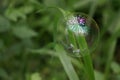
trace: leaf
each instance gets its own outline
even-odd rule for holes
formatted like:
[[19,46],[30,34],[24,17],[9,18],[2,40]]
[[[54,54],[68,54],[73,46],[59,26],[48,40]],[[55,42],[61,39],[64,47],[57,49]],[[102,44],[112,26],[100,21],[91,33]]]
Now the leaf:
[[10,23],[5,17],[1,16],[0,17],[0,32],[4,32],[10,30],[11,26],[10,28]]
[[55,50],[56,48],[56,53],[57,53],[60,60],[65,70],[65,71],[67,74],[70,80],[80,80],[78,76],[73,67],[69,57],[66,55],[66,53],[62,47],[63,46],[57,45],[56,44]]
[[108,39],[109,45],[106,46],[108,46],[108,50],[107,48],[106,51],[108,54],[108,55],[107,58],[108,56],[106,63],[107,61],[105,68],[105,75],[104,76],[105,80],[109,77],[110,71],[110,67],[113,57],[115,49],[115,48],[117,41],[116,39],[113,39],[113,37],[110,37],[109,41]]
[[98,71],[95,70],[94,72],[95,74],[95,80],[104,80],[104,78],[103,74]]
[[22,26],[20,26],[16,26],[18,27],[14,27],[13,30],[13,34],[17,37],[22,39],[31,38],[37,36],[37,33],[31,29],[25,26],[20,27]]
[[120,72],[120,65],[118,63],[114,62],[111,63],[111,68],[114,73],[119,74]]
[[42,80],[42,79],[39,73],[35,72],[37,73],[33,73],[31,76],[31,80]]
[[57,1],[55,0],[50,0],[52,1],[48,0],[44,0],[45,5],[48,6],[54,6],[59,5]]
[[4,48],[5,45],[4,44],[3,40],[1,38],[0,40],[0,51],[3,47]]
[[18,18],[26,19],[26,16],[21,12],[19,11],[21,10],[11,8],[5,11],[7,12],[5,14],[7,18],[13,21],[17,21]]
[[107,0],[98,0],[98,5],[101,6],[105,4],[106,4]]
[[4,78],[2,79],[8,78],[8,74],[7,73],[4,69],[0,68],[0,77]]
[[6,17],[13,21],[17,21],[18,18],[25,19],[26,19],[26,15],[29,13],[31,13],[34,9],[34,7],[30,5],[26,5],[24,6],[23,6],[19,8],[8,8],[5,13]]
[[[115,11],[113,15],[112,14],[113,19],[109,19],[114,21],[112,21],[110,26],[108,26],[108,30],[113,34],[116,33],[116,30],[117,32],[120,28],[120,22],[119,24],[120,18],[119,19],[120,16],[120,9],[119,11],[116,15]],[[108,15],[110,13],[109,11]],[[112,11],[111,10],[111,12],[112,12]],[[110,14],[110,16],[111,16],[111,15]]]
[[25,15],[32,12],[34,9],[35,8],[31,5],[26,5],[24,6],[20,8],[19,7],[19,11]]
[[84,7],[89,4],[92,0],[81,0],[77,1],[77,2],[73,4],[73,8],[76,9],[80,9],[80,8]]

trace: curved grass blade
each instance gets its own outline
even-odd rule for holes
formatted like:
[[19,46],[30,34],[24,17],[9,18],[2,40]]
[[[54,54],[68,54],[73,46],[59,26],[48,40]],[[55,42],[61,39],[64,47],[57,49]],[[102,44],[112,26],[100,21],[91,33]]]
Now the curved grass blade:
[[57,44],[55,48],[57,55],[58,53],[58,56],[65,70],[65,71],[67,74],[70,80],[80,80],[77,74],[74,69],[70,59],[67,55],[62,46],[58,45]]

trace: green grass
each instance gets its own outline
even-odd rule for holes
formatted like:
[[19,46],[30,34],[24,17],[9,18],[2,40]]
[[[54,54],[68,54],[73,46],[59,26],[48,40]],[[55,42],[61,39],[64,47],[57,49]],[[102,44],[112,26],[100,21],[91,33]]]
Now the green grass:
[[[120,45],[120,0],[1,0],[0,3],[0,80],[120,80],[120,58],[119,53],[120,53],[119,49]],[[100,38],[97,46],[95,46],[96,50],[91,53],[91,50],[89,50],[85,38],[80,36],[75,36],[73,33],[69,32],[69,37],[70,43],[74,44],[76,49],[84,50],[80,53],[83,57],[78,57],[70,56],[68,52],[57,42],[62,36],[57,32],[58,24],[58,20],[61,18],[65,18],[68,14],[73,13],[77,13],[81,12],[87,14],[91,17],[95,19],[99,26],[100,30]],[[62,27],[58,27],[63,31]]]
[[[83,61],[84,67],[83,65],[85,73],[85,75],[88,77],[85,79],[90,80],[95,80],[94,72],[92,63],[91,56],[89,51],[88,46],[84,37],[82,36],[77,36],[79,35],[76,36],[73,32],[69,31],[68,32],[68,38],[70,43],[73,44],[76,49],[80,49],[81,52],[80,53],[81,57],[79,58],[84,60]],[[77,74],[76,74],[74,69],[70,62],[67,58],[67,55],[64,55],[67,53],[65,53],[63,48],[62,50],[61,48],[57,46],[56,50],[57,52],[56,53],[60,52],[58,56],[59,56],[61,63],[62,63],[65,70],[68,75],[68,78],[69,76],[70,80],[81,80],[79,79],[78,79]],[[65,10],[59,9],[63,15],[66,20],[66,16],[69,14],[73,14],[69,12],[67,12],[63,11]],[[58,25],[58,27],[62,27],[60,26]],[[78,43],[79,46],[77,46]],[[71,67],[71,69],[68,68]],[[61,51],[63,50],[63,52]],[[70,54],[69,52],[68,54]],[[81,61],[80,63],[82,63]]]
[[80,80],[77,74],[74,69],[70,59],[64,50],[64,49],[61,45],[57,45],[55,46],[56,52],[57,55],[58,53],[58,58],[59,58],[65,70],[65,71],[67,74],[70,80]]

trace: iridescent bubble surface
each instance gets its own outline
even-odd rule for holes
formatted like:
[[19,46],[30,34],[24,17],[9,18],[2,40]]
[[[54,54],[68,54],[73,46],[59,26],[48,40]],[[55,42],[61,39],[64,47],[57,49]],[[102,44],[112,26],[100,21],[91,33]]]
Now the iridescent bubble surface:
[[80,35],[78,34],[83,35],[85,36],[89,34],[89,30],[90,26],[89,28],[86,24],[87,19],[83,16],[77,15],[79,16],[69,16],[66,21],[67,25],[66,26],[69,30],[73,31],[76,35]]
[[[58,23],[58,32],[60,32],[59,35],[61,34],[61,36],[59,40],[60,40],[60,45],[61,43],[69,55],[79,57],[81,57],[81,53],[83,53],[87,50],[86,49],[82,49],[82,51],[78,46],[78,42],[76,38],[77,37],[82,36],[84,37],[89,49],[89,50],[91,54],[94,49],[95,49],[98,42],[99,36],[99,28],[97,24],[92,18],[87,15],[83,13],[77,13],[73,14],[70,14],[68,15],[63,19],[59,22]],[[81,43],[82,45],[82,42]]]

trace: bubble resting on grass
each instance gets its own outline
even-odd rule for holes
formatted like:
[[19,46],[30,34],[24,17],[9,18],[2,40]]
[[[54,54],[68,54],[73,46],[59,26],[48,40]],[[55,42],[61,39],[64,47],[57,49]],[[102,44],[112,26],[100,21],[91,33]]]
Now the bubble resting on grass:
[[[62,36],[60,41],[62,45],[63,45],[65,49],[68,53],[68,54],[73,56],[80,57],[81,55],[81,53],[85,53],[86,49],[82,49],[82,50],[79,48],[78,43],[78,41],[77,41],[74,42],[78,45],[75,45],[72,43],[71,42],[70,37],[69,39],[69,35],[72,35],[68,33],[70,32],[68,31],[73,32],[71,33],[76,37],[83,36],[85,39],[87,43],[89,51],[90,51],[90,53],[94,50],[98,41],[99,35],[99,29],[95,21],[87,15],[83,13],[78,13],[74,14],[70,14],[65,17],[65,20],[62,19],[60,23],[59,21],[58,27],[58,31],[62,30],[61,31],[61,32],[63,36]],[[74,39],[76,40],[76,38]]]
[[77,35],[79,35],[79,34],[84,36],[88,35],[89,31],[89,27],[86,25],[86,21],[85,17],[79,16],[72,16],[68,17],[66,24],[67,23],[66,27],[67,25],[68,27],[67,28],[72,31]]

